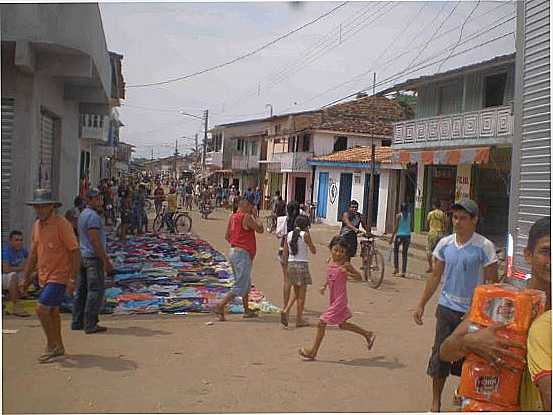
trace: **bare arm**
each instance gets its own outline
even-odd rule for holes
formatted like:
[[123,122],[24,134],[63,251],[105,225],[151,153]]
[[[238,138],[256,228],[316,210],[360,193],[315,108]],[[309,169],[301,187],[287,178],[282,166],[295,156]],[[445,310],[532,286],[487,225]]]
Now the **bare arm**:
[[97,229],[89,229],[87,232],[92,246],[96,257],[102,260],[103,261],[109,260],[103,246],[101,245],[99,230]]
[[312,241],[311,237],[309,232],[306,232],[304,238],[305,243],[306,243],[309,248],[311,253],[314,254],[316,254],[316,248]]
[[390,242],[391,244],[394,240],[399,226],[400,220],[400,214],[399,214],[395,216],[397,217],[396,218],[393,231],[392,234],[392,238],[391,236]]
[[75,250],[70,251],[71,261],[72,270],[71,271],[71,282],[74,282],[75,277],[78,273],[80,269],[80,253],[79,249],[75,249]]
[[542,377],[537,383],[537,386],[539,390],[542,402],[543,409],[547,412],[551,412],[552,408],[551,402],[552,396],[552,390],[551,375]]
[[427,280],[423,294],[421,299],[413,315],[414,319],[417,324],[421,325],[423,324],[422,319],[424,312],[425,307],[427,303],[435,293],[439,286],[445,266],[445,263],[435,258],[434,261],[433,273],[431,277]]
[[347,212],[344,212],[342,216],[342,221],[346,226],[347,227],[356,232],[359,232],[359,228],[358,230],[352,223],[349,218],[347,214]]
[[25,265],[25,263],[19,266],[12,266],[6,261],[2,261],[2,272],[5,273],[19,272],[24,271]]
[[242,223],[243,228],[246,230],[253,230],[258,233],[263,233],[264,229],[263,225],[260,221],[255,219],[252,215],[246,215]]
[[31,282],[31,276],[33,272],[36,268],[37,262],[37,247],[35,243],[33,243],[31,248],[31,252],[25,264],[23,272],[23,280],[22,284],[23,290],[21,291],[26,291]]
[[285,242],[283,248],[282,260],[283,262],[283,267],[286,269],[288,263],[289,251],[288,243],[285,239]]
[[229,219],[226,230],[225,235],[225,239],[229,244],[230,242],[230,228],[231,220]]
[[362,275],[360,273],[356,268],[352,266],[350,262],[346,262],[344,265],[344,268],[348,275],[351,279],[359,281],[362,279]]

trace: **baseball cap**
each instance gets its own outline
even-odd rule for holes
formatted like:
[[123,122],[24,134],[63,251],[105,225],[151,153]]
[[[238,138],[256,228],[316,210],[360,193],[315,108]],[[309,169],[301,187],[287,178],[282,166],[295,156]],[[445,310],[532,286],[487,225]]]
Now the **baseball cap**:
[[90,188],[92,189],[88,190],[87,195],[86,193],[87,198],[94,198],[100,196],[100,190],[97,188]]
[[479,214],[479,210],[478,206],[476,202],[470,199],[461,199],[460,201],[456,202],[452,205],[452,209],[460,209],[464,210],[472,216],[478,216]]

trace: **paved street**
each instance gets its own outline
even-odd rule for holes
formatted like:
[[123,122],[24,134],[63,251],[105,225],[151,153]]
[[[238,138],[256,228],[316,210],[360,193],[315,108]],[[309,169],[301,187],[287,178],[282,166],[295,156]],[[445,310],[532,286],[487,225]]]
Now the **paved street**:
[[[18,329],[16,334],[3,334],[3,409],[5,413],[114,412],[347,412],[428,411],[430,401],[430,379],[424,374],[433,338],[435,300],[429,305],[424,326],[419,328],[412,322],[411,311],[423,288],[423,280],[392,278],[388,271],[381,289],[375,291],[362,283],[349,284],[350,302],[354,322],[377,333],[377,339],[373,351],[367,352],[364,341],[352,334],[329,329],[316,362],[303,362],[298,358],[297,349],[312,342],[315,328],[282,329],[278,315],[263,315],[257,320],[244,320],[236,314],[223,323],[215,322],[214,316],[102,316],[102,322],[111,329],[105,334],[90,336],[68,330],[70,316],[64,315],[64,336],[68,356],[62,361],[49,365],[39,365],[35,359],[43,350],[43,335],[37,318],[19,319],[4,316],[3,329]],[[254,268],[254,282],[274,304],[281,305],[281,273],[276,258],[277,241],[274,236],[264,234],[258,240],[258,254]],[[194,214],[194,231],[225,253],[228,248],[223,238],[227,213],[220,210],[206,222]],[[316,288],[323,282],[327,250],[323,246],[331,230],[316,226],[313,232],[319,252],[310,266]],[[311,288],[307,300],[308,317],[314,324],[328,300]],[[451,404],[454,382],[449,382],[444,393],[444,410],[456,410]],[[409,263],[416,269],[424,267],[424,262]]]

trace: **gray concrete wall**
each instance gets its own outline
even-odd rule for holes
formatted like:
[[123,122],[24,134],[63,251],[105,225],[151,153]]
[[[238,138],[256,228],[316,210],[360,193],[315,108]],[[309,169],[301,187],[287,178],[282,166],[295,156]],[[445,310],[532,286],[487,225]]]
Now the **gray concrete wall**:
[[1,28],[2,41],[27,41],[35,43],[56,45],[77,50],[89,55],[93,59],[94,65],[108,99],[111,89],[111,66],[99,9],[96,3],[65,3],[61,4],[0,4]]

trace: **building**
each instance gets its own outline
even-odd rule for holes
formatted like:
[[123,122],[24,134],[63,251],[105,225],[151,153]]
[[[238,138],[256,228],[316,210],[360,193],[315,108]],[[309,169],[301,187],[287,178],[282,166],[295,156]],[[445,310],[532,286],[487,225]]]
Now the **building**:
[[118,142],[118,143],[115,147],[114,155],[111,160],[111,177],[117,180],[119,180],[123,177],[130,175],[130,163],[133,151],[136,146],[122,142]]
[[32,209],[25,206],[25,202],[31,199],[35,188],[39,187],[52,189],[54,196],[63,202],[62,210],[72,207],[74,197],[79,193],[80,133],[81,114],[109,114],[112,82],[112,70],[98,5],[93,3],[83,4],[4,4],[0,5],[1,21],[1,53],[2,181],[2,236],[14,228],[24,231],[28,241],[32,222],[35,216]]
[[192,171],[192,163],[189,158],[179,155],[173,155],[166,157],[147,161],[143,163],[145,174],[150,177],[166,179],[173,178],[182,178],[187,174]]
[[[315,167],[315,180],[314,185],[316,209],[316,215],[325,223],[331,225],[338,225],[341,221],[341,216],[348,208],[351,200],[357,200],[359,204],[359,211],[367,215],[369,199],[372,149],[367,147],[355,147],[325,156],[319,156],[308,160],[308,164]],[[402,164],[392,162],[393,150],[389,147],[375,147],[375,169],[373,205],[372,214],[372,226],[376,226],[377,234],[392,233],[396,214],[399,206],[400,183]]]
[[529,230],[532,224],[542,217],[551,216],[551,94],[550,83],[551,79],[550,68],[550,3],[546,0],[527,0],[518,2],[517,17],[516,72],[514,112],[515,116],[515,131],[513,143],[512,177],[509,210],[509,231],[513,238],[513,265],[516,270],[529,271],[523,252],[527,244]]
[[414,231],[419,232],[426,230],[426,214],[431,210],[433,201],[442,201],[450,204],[463,197],[470,197],[479,203],[481,215],[478,231],[502,244],[506,237],[510,187],[510,172],[513,136],[513,107],[515,55],[510,54],[445,72],[406,81],[380,93],[384,95],[394,92],[416,93],[417,102],[414,120],[395,123],[392,147],[396,150],[397,160],[406,166],[408,182],[405,187],[405,199],[414,205]]

